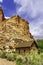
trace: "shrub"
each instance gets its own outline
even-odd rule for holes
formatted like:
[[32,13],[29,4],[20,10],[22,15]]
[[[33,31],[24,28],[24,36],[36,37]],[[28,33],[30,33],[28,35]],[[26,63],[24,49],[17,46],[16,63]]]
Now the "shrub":
[[19,65],[23,65],[23,56],[19,55],[18,55],[16,59],[16,64]]
[[6,53],[2,51],[0,53],[0,58],[6,58]]
[[14,53],[14,59],[15,61],[18,55],[17,53]]
[[12,61],[14,61],[14,54],[9,52],[5,54],[7,55],[6,56],[7,60]]

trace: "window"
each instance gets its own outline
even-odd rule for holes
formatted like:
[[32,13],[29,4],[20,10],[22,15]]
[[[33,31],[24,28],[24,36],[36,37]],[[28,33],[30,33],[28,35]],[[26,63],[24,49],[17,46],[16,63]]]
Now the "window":
[[24,52],[25,54],[25,49]]
[[19,50],[19,55],[20,53],[20,48]]

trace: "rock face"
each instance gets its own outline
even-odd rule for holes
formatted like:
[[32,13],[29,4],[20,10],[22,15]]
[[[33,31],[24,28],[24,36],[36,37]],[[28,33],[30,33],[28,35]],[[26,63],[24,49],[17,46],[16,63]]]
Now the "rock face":
[[0,22],[4,20],[4,14],[2,8],[0,6]]
[[7,20],[2,21],[0,24],[0,39],[1,43],[0,41],[1,45],[3,41],[3,44],[8,44],[6,43],[10,44],[8,43],[14,43],[14,41],[16,38],[19,39],[26,40],[27,41],[33,39],[32,36],[29,31],[29,25],[26,21],[22,19],[18,16],[15,16]]
[[[4,16],[2,9],[0,8],[0,11],[1,13],[0,13],[1,15],[0,15],[0,48],[2,48],[3,50],[2,46],[5,47],[8,49],[10,47],[11,49],[15,49],[16,44],[17,45],[17,42],[20,43],[24,41],[26,41],[26,42],[33,41],[34,39],[33,39],[33,36],[31,34],[29,30],[29,23],[17,15],[10,18],[10,19],[6,19],[5,21]],[[7,46],[9,46],[8,48]],[[17,41],[17,40],[19,40]],[[25,43],[24,44],[25,44]]]

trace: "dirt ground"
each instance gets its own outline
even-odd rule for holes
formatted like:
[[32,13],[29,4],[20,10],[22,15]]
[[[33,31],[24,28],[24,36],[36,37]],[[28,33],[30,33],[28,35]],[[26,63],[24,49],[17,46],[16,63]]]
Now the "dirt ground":
[[7,59],[1,59],[0,57],[0,65],[16,65],[16,62],[12,61],[14,62],[10,61],[6,60]]

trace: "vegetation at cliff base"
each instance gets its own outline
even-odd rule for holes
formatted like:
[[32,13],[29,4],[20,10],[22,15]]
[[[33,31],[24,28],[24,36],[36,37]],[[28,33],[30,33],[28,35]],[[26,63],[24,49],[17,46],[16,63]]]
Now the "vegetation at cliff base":
[[9,52],[5,53],[6,52],[1,52],[0,57],[1,58],[5,58],[10,61],[16,61],[16,65],[43,65],[43,53],[38,54],[38,53],[32,50],[30,54],[27,54],[27,53],[24,55],[23,56],[16,53]]

